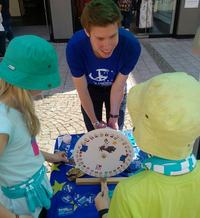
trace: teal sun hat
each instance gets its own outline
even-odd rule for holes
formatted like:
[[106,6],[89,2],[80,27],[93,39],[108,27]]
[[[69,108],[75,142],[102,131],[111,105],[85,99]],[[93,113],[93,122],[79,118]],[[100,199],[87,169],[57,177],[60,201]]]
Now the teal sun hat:
[[23,36],[15,37],[9,44],[2,62],[0,64],[0,78],[9,83],[15,86],[23,89],[32,90],[45,90],[54,88],[60,85],[61,81],[58,69],[58,59],[57,54],[54,48],[50,43],[43,39],[39,37],[31,35],[25,35]]

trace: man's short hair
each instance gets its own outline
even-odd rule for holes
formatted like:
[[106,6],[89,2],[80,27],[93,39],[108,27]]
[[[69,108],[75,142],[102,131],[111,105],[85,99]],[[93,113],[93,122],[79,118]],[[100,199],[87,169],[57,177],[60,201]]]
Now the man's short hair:
[[82,13],[81,18],[81,23],[83,27],[84,28],[88,31],[86,32],[90,32],[92,26],[106,27],[107,26],[111,24],[117,23],[119,27],[122,17],[121,13],[117,5],[111,0],[94,0],[88,3],[87,3]]

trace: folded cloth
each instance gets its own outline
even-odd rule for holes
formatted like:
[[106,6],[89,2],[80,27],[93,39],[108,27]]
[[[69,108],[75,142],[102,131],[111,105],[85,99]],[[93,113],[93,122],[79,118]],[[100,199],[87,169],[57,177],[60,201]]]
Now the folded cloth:
[[137,171],[136,172],[135,174],[145,170],[150,170],[169,176],[178,175],[182,175],[187,173],[191,171],[195,168],[197,160],[196,159],[193,153],[191,153],[187,158],[180,160],[171,160],[165,159],[158,157],[154,156],[150,158],[144,160],[142,164],[142,168]]
[[30,212],[35,212],[35,208],[38,207],[44,207],[48,210],[50,208],[51,204],[50,198],[52,197],[52,193],[48,191],[46,187],[41,183],[44,177],[45,173],[45,167],[43,164],[42,167],[38,170],[36,174],[33,175],[30,179],[23,183],[14,186],[8,187],[1,187],[1,189],[6,197],[13,199],[24,197],[26,197],[27,203],[28,203]]
[[[195,168],[197,160],[193,153],[191,153],[187,158],[180,160],[169,160],[161,158],[154,156],[150,158],[145,159],[142,164],[142,167],[133,174],[135,174],[139,173],[145,170],[150,170],[169,176],[182,175],[187,173],[191,171]],[[109,191],[109,198],[112,198],[114,190],[110,190],[112,191]]]

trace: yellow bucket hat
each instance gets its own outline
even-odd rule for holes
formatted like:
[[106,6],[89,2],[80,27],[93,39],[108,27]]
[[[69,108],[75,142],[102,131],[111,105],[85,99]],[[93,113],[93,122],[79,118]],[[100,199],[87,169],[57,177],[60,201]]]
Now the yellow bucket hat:
[[132,120],[133,128],[133,136],[139,148],[143,151],[162,158],[173,160],[180,160],[189,156],[192,151],[195,139],[200,135],[200,83],[194,78],[184,73],[166,73],[152,78],[145,82],[131,88],[127,98],[127,106]]

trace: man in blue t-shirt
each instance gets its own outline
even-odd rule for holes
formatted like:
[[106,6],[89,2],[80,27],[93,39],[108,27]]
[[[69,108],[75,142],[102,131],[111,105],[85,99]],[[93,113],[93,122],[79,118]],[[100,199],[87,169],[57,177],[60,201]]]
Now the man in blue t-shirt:
[[[129,74],[134,68],[139,58],[141,47],[138,41],[130,32],[119,27],[121,20],[121,14],[119,9],[115,3],[111,0],[94,0],[85,5],[81,18],[81,23],[84,29],[75,33],[67,44],[66,53],[67,61],[72,74],[74,83],[78,92],[81,103],[81,107],[86,127],[88,131],[108,126],[114,129],[118,129],[122,130],[124,121],[126,106],[126,82]],[[102,119],[102,108],[104,102],[105,103],[107,124]]]

